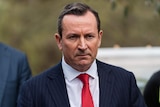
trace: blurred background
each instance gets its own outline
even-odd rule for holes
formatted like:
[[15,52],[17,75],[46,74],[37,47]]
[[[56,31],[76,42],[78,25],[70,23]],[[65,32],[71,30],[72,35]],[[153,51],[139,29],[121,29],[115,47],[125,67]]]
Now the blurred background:
[[64,6],[65,5],[71,2],[81,2],[86,3],[98,11],[101,19],[101,26],[104,32],[103,39],[101,47],[103,48],[122,47],[145,47],[147,46],[152,47],[156,47],[160,46],[160,0],[96,0],[98,1],[90,0],[0,0],[0,42],[5,43],[20,50],[21,50],[27,54],[30,65],[34,75],[36,75],[48,68],[58,63],[61,58],[61,52],[59,51],[55,42],[54,35],[57,31],[57,19],[59,14]]

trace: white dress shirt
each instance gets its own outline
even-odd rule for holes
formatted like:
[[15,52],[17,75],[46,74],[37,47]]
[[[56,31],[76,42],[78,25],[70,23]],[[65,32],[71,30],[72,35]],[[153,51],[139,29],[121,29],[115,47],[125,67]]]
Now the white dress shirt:
[[90,68],[85,72],[81,72],[74,69],[69,65],[65,62],[64,57],[62,59],[62,68],[64,73],[66,85],[67,86],[67,90],[70,104],[71,107],[81,107],[81,93],[83,85],[83,83],[76,77],[82,73],[88,73],[86,74],[90,75],[89,81],[90,89],[92,96],[94,104],[94,107],[99,107],[99,80],[97,71],[97,67],[96,60],[94,60],[94,61]]

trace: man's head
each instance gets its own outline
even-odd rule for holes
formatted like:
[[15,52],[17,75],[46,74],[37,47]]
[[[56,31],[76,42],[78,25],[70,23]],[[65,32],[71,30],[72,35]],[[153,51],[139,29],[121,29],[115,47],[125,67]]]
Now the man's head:
[[95,59],[97,54],[98,48],[100,46],[101,42],[101,38],[103,33],[101,29],[100,31],[100,23],[98,15],[98,13],[96,12],[88,6],[84,4],[78,3],[74,3],[66,6],[62,12],[59,18],[59,31],[55,35],[58,47],[62,52],[64,56],[66,63],[73,67],[75,69],[82,72],[88,70],[91,65]]
[[98,13],[87,5],[82,3],[72,3],[67,5],[66,5],[63,10],[59,16],[58,21],[58,32],[60,36],[62,36],[63,26],[62,25],[62,21],[65,15],[70,15],[68,14],[73,15],[80,16],[84,15],[87,11],[90,11],[95,16],[97,23],[97,28],[99,32],[100,30],[100,23],[101,25],[100,20]]

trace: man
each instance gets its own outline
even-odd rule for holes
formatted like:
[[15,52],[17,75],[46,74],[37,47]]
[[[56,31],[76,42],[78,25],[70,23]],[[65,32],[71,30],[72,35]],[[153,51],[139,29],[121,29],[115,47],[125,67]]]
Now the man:
[[[141,94],[136,84],[136,81],[133,74],[121,68],[114,66],[106,64],[97,60],[96,58],[98,47],[100,46],[103,32],[100,29],[100,20],[97,12],[89,7],[88,5],[80,3],[73,3],[66,5],[64,9],[60,15],[58,21],[58,31],[55,35],[58,47],[62,52],[63,55],[62,60],[59,64],[47,70],[41,74],[33,78],[25,83],[22,88],[18,102],[18,107],[146,107]],[[89,84],[87,80],[89,74]]]
[[31,71],[25,54],[13,48],[8,46],[1,43],[0,44],[0,107],[16,107],[17,105],[17,100],[20,87],[24,82],[25,81],[31,76]]
[[160,107],[160,70],[156,72],[150,77],[150,78],[147,83],[144,90],[144,98],[146,103],[148,107]]

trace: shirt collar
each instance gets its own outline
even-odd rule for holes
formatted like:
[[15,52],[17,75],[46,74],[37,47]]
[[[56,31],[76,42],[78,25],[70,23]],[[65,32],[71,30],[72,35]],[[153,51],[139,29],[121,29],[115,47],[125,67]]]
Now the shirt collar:
[[65,62],[64,57],[62,59],[62,67],[64,74],[65,78],[69,80],[70,81],[71,81],[77,77],[79,75],[83,73],[87,73],[89,75],[93,78],[96,78],[98,74],[97,73],[97,67],[96,60],[94,60],[90,68],[85,72],[81,72],[76,70],[69,65]]

